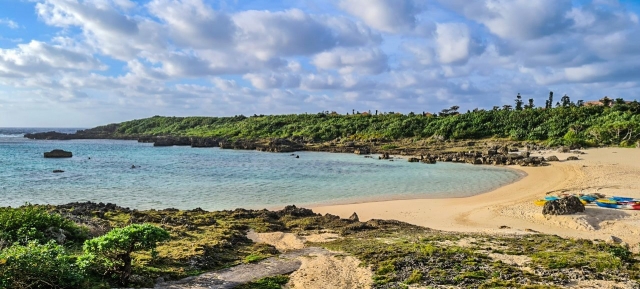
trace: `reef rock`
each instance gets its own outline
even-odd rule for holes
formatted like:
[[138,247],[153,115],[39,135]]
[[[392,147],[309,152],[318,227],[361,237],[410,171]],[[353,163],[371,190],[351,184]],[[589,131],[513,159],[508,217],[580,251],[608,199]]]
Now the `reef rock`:
[[559,161],[559,158],[556,156],[553,155],[546,158],[546,160],[550,162],[557,161]]
[[586,211],[585,210],[585,206],[582,203],[579,198],[574,196],[564,198],[560,199],[546,202],[543,208],[543,215],[568,215]]
[[44,155],[45,158],[71,158],[72,156],[72,152],[62,150],[58,149],[55,149],[49,152],[45,152]]

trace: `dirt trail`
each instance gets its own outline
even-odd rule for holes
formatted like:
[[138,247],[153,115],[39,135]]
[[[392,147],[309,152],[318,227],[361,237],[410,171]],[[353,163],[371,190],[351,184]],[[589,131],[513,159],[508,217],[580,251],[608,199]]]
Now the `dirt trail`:
[[311,247],[287,252],[277,257],[272,257],[256,263],[250,264],[245,264],[222,270],[207,273],[197,276],[187,278],[177,281],[161,283],[153,288],[168,289],[222,289],[233,288],[239,285],[258,280],[266,277],[284,274],[288,274],[300,268],[302,264],[301,257],[306,256],[323,256],[334,254],[322,248]]
[[314,247],[304,248],[304,243],[308,241],[321,242],[333,240],[340,236],[331,233],[315,234],[300,237],[290,233],[275,232],[271,233],[257,233],[250,231],[247,236],[255,242],[268,243],[284,253],[277,257],[273,257],[253,264],[245,264],[223,270],[211,272],[177,281],[158,284],[153,288],[166,289],[220,289],[233,288],[239,285],[258,280],[267,277],[291,273],[289,282],[284,288],[327,289],[339,289],[343,288],[362,289],[370,289],[372,273],[369,268],[361,267],[359,259],[349,256],[345,256],[338,252],[333,252],[322,248]]

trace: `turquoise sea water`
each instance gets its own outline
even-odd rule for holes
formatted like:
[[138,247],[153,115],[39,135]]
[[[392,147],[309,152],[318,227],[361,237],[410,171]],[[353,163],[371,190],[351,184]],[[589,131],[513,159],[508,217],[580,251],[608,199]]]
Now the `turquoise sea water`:
[[[253,151],[222,150],[218,148],[159,147],[132,141],[98,140],[48,141],[23,139],[23,132],[47,130],[0,129],[0,206],[18,206],[26,202],[42,204],[59,204],[77,201],[111,202],[122,206],[141,209],[166,208],[192,209],[198,207],[208,210],[243,208],[274,208],[290,204],[303,205],[348,203],[366,201],[413,198],[461,197],[481,193],[514,181],[521,177],[517,171],[497,167],[444,163],[433,165],[410,163],[403,159],[391,162],[349,154],[298,152],[298,159],[287,153],[268,153]],[[43,152],[61,148],[73,152],[74,157],[70,159],[44,159]],[[53,169],[62,169],[65,173],[53,174]],[[133,164],[139,168],[130,169]]]

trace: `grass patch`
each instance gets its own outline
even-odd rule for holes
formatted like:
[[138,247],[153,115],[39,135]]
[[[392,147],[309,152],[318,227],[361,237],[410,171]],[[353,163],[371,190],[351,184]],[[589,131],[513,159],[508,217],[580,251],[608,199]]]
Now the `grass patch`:
[[280,275],[278,276],[268,277],[252,282],[234,287],[240,289],[279,289],[289,281],[289,276]]

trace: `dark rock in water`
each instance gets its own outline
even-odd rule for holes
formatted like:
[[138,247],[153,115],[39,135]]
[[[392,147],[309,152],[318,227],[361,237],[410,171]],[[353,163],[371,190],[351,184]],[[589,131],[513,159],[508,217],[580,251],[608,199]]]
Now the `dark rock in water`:
[[354,212],[349,218],[349,220],[356,221],[354,222],[359,222],[359,218],[356,212]]
[[554,155],[547,157],[546,160],[550,162],[557,161],[559,161],[559,158],[556,156],[552,156]]
[[72,152],[70,152],[58,149],[55,149],[49,152],[45,152],[44,155],[45,158],[71,158],[72,156]]
[[436,162],[436,157],[435,157],[428,156],[424,158],[420,161],[423,163],[430,164],[435,164]]
[[582,203],[579,198],[574,196],[563,198],[556,200],[546,202],[543,208],[543,215],[568,215],[586,211],[585,210],[585,206]]
[[296,158],[299,158],[299,155],[296,155]]
[[420,159],[413,157],[412,157],[408,159],[408,162],[420,162]]
[[379,159],[390,159],[390,155],[387,153],[383,153],[380,157],[379,155]]
[[355,150],[354,149],[354,153],[360,155],[366,155],[370,154],[370,148],[368,147],[361,147]]
[[575,160],[579,160],[579,158],[575,156],[571,156],[567,158],[568,161]]
[[60,170],[56,169],[58,170],[54,170],[51,172],[56,173],[63,173],[64,171],[65,170]]

